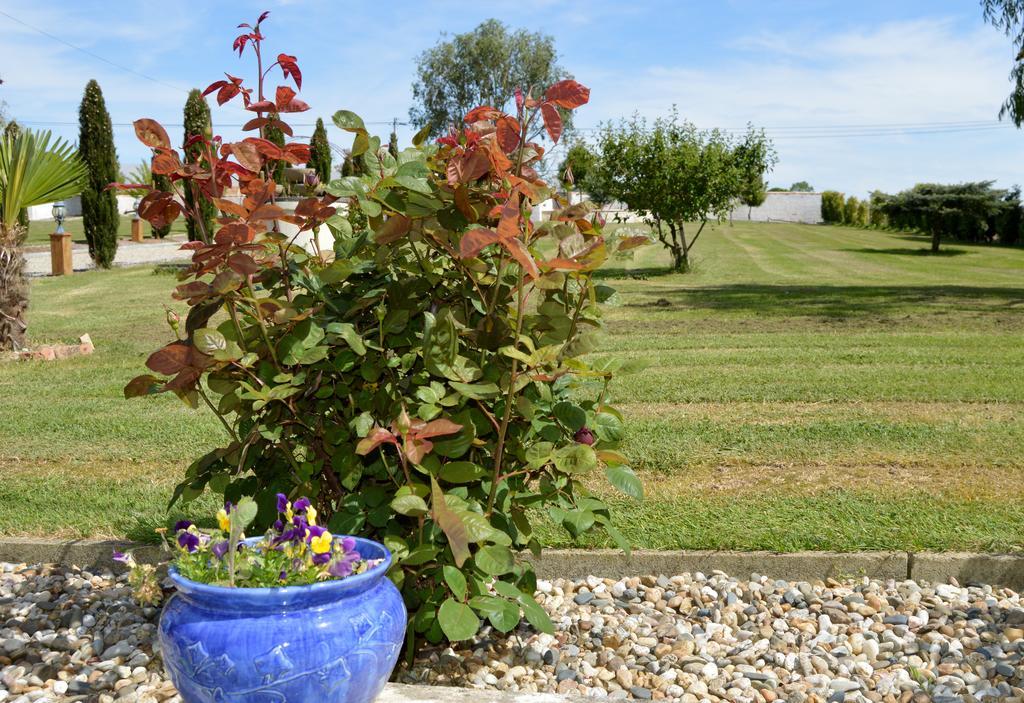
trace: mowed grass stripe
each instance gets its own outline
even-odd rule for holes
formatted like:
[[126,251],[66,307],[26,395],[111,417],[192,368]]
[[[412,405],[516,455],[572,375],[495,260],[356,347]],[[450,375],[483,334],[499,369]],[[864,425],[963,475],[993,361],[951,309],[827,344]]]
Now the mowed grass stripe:
[[[615,381],[611,394],[627,417],[625,449],[649,489],[643,504],[615,495],[598,472],[588,480],[594,490],[615,500],[616,522],[638,547],[760,549],[1011,549],[1021,547],[1024,515],[1008,496],[1021,494],[1024,391],[1024,250],[950,245],[944,257],[921,256],[925,240],[903,234],[800,225],[735,223],[706,230],[696,248],[693,272],[665,275],[666,256],[655,246],[616,260],[607,276],[619,290],[595,355],[645,359],[648,369]],[[0,505],[0,533],[152,537],[151,528],[166,521],[163,511],[173,486],[193,457],[222,441],[222,430],[210,414],[188,410],[172,397],[124,401],[120,388],[142,369],[147,354],[171,338],[161,311],[176,280],[143,267],[33,281],[31,320],[33,338],[57,342],[89,331],[98,348],[95,356],[54,364],[0,365],[5,436],[0,445]],[[209,511],[212,497],[181,508],[173,516],[195,516]],[[544,523],[553,545],[568,545],[568,537]]]

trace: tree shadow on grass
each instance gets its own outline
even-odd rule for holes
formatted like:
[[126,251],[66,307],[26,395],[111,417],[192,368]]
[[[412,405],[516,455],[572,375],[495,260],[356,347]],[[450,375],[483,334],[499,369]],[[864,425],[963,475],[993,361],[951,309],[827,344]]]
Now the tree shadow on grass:
[[786,317],[799,316],[821,316],[845,318],[921,313],[944,314],[952,312],[1011,314],[1024,321],[1024,288],[949,286],[817,286],[744,284],[690,288],[668,285],[646,286],[641,292],[631,296],[631,302],[624,304],[624,308],[678,310],[706,310]]
[[613,279],[646,279],[662,277],[677,273],[669,267],[641,267],[629,269],[622,267],[604,267],[594,272],[594,279],[610,280]]
[[963,249],[953,249],[943,248],[938,252],[932,252],[930,248],[917,249],[897,248],[866,248],[850,248],[840,250],[846,252],[872,254],[911,256],[953,257],[971,253]]

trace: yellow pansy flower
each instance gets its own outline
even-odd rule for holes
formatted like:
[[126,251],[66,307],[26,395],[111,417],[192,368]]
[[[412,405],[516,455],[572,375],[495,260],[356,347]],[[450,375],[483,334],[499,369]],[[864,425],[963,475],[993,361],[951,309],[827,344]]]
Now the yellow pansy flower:
[[230,519],[225,509],[221,508],[218,512],[216,516],[219,524],[220,529],[223,531],[230,531],[230,525],[231,527]]
[[326,531],[319,535],[320,536],[313,537],[310,543],[311,550],[316,554],[325,554],[331,550],[332,538],[332,534]]
[[306,515],[307,523],[310,525],[316,525],[317,512],[314,507],[310,506],[311,507],[307,508]]

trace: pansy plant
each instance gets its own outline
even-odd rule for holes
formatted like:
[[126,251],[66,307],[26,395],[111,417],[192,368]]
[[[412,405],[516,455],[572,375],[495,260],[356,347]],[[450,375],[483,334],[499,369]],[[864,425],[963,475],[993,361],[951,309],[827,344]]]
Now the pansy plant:
[[[276,496],[278,518],[259,540],[245,540],[244,531],[256,516],[256,506],[250,498],[242,499],[237,505],[227,504],[216,515],[218,528],[203,531],[190,521],[180,521],[175,525],[172,548],[175,553],[174,564],[181,575],[196,582],[231,587],[275,587],[305,585],[327,580],[339,579],[364,572],[380,560],[364,560],[356,550],[356,542],[352,537],[335,535],[317,523],[317,512],[308,498],[300,498],[292,504],[283,493]],[[147,566],[137,564],[131,555],[115,552],[114,559],[127,564],[134,578],[140,579]]]

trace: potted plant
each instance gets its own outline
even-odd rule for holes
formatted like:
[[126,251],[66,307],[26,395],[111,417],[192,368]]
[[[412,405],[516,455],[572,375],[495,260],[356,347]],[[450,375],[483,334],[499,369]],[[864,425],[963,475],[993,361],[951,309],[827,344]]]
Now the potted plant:
[[[235,49],[258,59],[255,86],[231,74],[207,87],[221,105],[235,99],[254,115],[239,142],[197,134],[186,143],[200,153],[185,164],[163,128],[151,118],[135,121],[136,135],[154,151],[152,171],[171,180],[170,191],[148,188],[139,215],[159,227],[185,213],[195,221],[202,217],[194,202],[209,201],[218,209],[217,230],[183,246],[193,253],[172,296],[188,305],[187,315],[168,314],[174,338],[147,357],[148,372],[131,380],[123,390],[127,398],[172,392],[192,407],[207,406],[224,428],[224,441],[191,462],[170,503],[191,501],[209,490],[240,506],[255,502],[254,523],[261,531],[279,519],[275,494],[306,495],[318,512],[318,524],[335,533],[370,537],[387,546],[395,561],[387,576],[401,591],[409,612],[407,645],[464,640],[474,637],[485,619],[498,633],[512,632],[524,618],[532,628],[552,633],[555,625],[535,599],[536,573],[517,553],[543,548],[533,523],[540,514],[574,538],[600,529],[627,551],[629,543],[613,524],[610,507],[593,489],[593,476],[601,471],[613,487],[638,500],[643,488],[619,448],[625,434],[622,415],[613,405],[611,379],[637,365],[592,354],[613,289],[596,275],[604,264],[647,242],[647,237],[604,231],[603,221],[584,204],[566,205],[547,221],[533,222],[532,207],[556,195],[538,173],[546,149],[537,139],[559,140],[569,113],[589,102],[589,89],[572,79],[515,92],[514,115],[488,105],[470,110],[461,126],[432,141],[423,129],[395,156],[351,110],[334,113],[333,124],[354,136],[349,154],[361,164],[358,173],[315,186],[289,212],[280,203],[275,172],[310,161],[309,144],[273,142],[266,130],[292,131],[280,116],[309,109],[296,95],[303,79],[293,55],[264,56],[263,15],[235,39]],[[210,619],[230,625],[245,614],[217,601],[248,603],[242,588],[208,591],[182,582],[182,602],[209,603]],[[279,228],[282,222],[297,226],[299,234],[328,230],[332,246],[304,248]],[[313,640],[297,642],[287,651],[289,666],[320,661]],[[286,82],[271,93],[263,83],[279,70]],[[181,195],[186,187],[198,195],[190,204]],[[242,199],[227,197],[237,184]],[[268,602],[252,602],[260,613]]]
[[[244,531],[257,515],[256,503],[247,498],[218,512],[219,529],[207,532],[184,520],[175,525],[176,557],[168,573],[177,590],[163,608],[158,632],[165,668],[186,703],[210,703],[228,701],[309,701],[369,703],[381,692],[396,662],[406,631],[406,612],[400,593],[386,576],[392,560],[390,552],[381,544],[366,539],[337,536],[318,524],[316,510],[306,497],[292,503],[282,493],[277,497],[278,519],[262,537],[245,538]],[[141,571],[130,556],[115,554],[116,558]],[[147,580],[142,573],[135,583]]]

